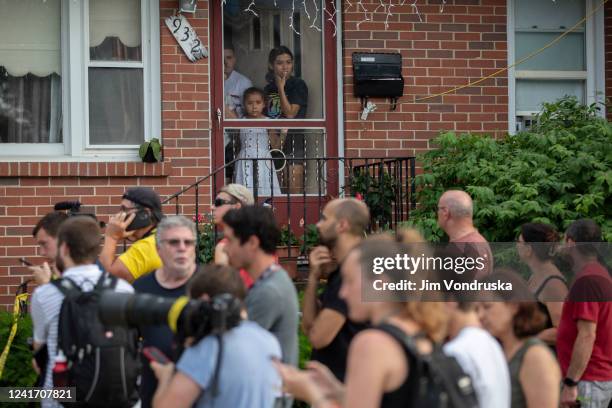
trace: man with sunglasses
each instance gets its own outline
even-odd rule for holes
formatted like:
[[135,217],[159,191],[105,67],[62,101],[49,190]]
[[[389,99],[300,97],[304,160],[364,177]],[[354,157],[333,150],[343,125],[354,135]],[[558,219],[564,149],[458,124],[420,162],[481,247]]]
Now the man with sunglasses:
[[[196,226],[192,221],[182,216],[169,216],[162,219],[156,229],[156,246],[163,265],[159,269],[136,280],[133,285],[136,292],[171,298],[177,298],[186,294],[186,288],[196,269]],[[173,343],[173,334],[167,325],[145,326],[140,331],[143,339],[143,347],[155,346],[174,360],[175,355]],[[140,390],[141,404],[142,408],[150,407],[157,385],[157,380],[146,359],[142,356],[143,366]]]
[[[157,252],[155,238],[155,229],[157,225],[163,218],[161,200],[158,194],[150,188],[144,187],[136,187],[127,190],[122,197],[120,212],[111,217],[106,225],[104,245],[100,257],[100,262],[106,271],[130,282],[161,267],[161,260]],[[115,256],[118,243],[125,239],[133,243],[130,248],[118,257]]]
[[[238,184],[228,184],[221,189],[214,201],[213,206],[213,221],[222,234],[225,227],[223,220],[224,215],[230,210],[235,209],[254,204],[254,198],[252,192],[245,186]],[[229,259],[224,249],[227,243],[227,239],[223,236],[215,246],[214,259],[214,264],[229,265]],[[249,274],[244,269],[240,269],[240,275],[247,289],[252,286],[253,281]]]

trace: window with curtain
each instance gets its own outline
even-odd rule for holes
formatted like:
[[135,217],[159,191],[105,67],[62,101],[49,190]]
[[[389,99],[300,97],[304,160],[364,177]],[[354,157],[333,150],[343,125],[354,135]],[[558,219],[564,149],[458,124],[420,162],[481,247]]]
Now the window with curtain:
[[60,49],[61,5],[60,0],[0,0],[0,10],[3,17],[0,26],[0,143],[62,143],[62,92],[60,63],[61,59]]
[[[564,37],[556,44],[518,66],[515,71],[516,83],[516,115],[520,117],[530,115],[541,110],[542,103],[554,101],[566,95],[575,95],[582,103],[586,101],[586,85],[587,75],[585,26],[583,26]],[[515,0],[514,18],[515,46],[514,61],[518,60],[541,48],[570,28],[585,16],[586,7],[584,0],[565,0],[561,1],[539,0]]]
[[144,140],[144,99],[141,20],[140,0],[89,0],[89,65],[88,69],[89,111],[89,146],[104,145],[140,145]]

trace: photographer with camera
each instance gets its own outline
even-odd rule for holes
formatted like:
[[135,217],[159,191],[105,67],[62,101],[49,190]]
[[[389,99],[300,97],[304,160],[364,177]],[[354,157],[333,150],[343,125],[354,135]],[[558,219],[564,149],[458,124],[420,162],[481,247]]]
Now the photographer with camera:
[[[163,297],[175,299],[185,295],[187,285],[196,270],[195,254],[196,236],[196,226],[192,221],[182,216],[169,216],[163,218],[157,227],[156,236],[157,251],[162,261],[163,266],[155,271],[136,280],[133,284],[136,293],[146,293]],[[173,334],[167,324],[143,326],[140,330],[143,341],[143,347],[156,347],[165,354],[172,357],[176,354],[173,345]],[[146,408],[150,407],[157,384],[155,376],[149,367],[144,355],[142,356],[143,366],[140,389],[141,407]]]
[[[153,407],[198,407],[267,408],[272,407],[280,389],[281,383],[272,363],[272,358],[279,359],[281,354],[279,343],[274,336],[253,322],[243,320],[245,316],[244,307],[241,307],[241,318],[236,326],[222,334],[209,334],[184,351],[175,368],[174,364],[161,364],[154,361],[151,366],[158,380],[159,384],[153,400]],[[228,294],[239,300],[241,305],[245,295],[245,290],[238,271],[231,267],[219,265],[206,265],[194,276],[189,285],[190,298],[207,301],[221,294]],[[220,350],[225,351],[221,357]]]
[[[38,254],[45,259],[44,264],[28,266],[37,285],[41,285],[49,282],[52,275],[57,275],[58,271],[55,264],[57,252],[57,234],[60,226],[68,217],[66,213],[56,211],[47,214],[37,222],[32,232],[32,234],[39,248]],[[21,261],[25,264],[25,259]]]
[[[58,352],[59,341],[68,339],[68,333],[61,331],[60,311],[65,297],[63,290],[68,287],[72,290],[87,292],[92,290],[103,283],[103,273],[95,263],[100,250],[101,232],[97,223],[91,217],[73,217],[62,222],[57,234],[57,244],[56,265],[61,274],[61,278],[38,287],[34,292],[32,298],[31,312],[33,324],[34,344],[34,349],[38,350],[46,344],[48,352],[48,363],[46,367],[39,367],[45,375],[44,380],[44,388],[60,387],[60,384],[55,383],[53,374],[61,365],[66,366],[66,356]],[[114,290],[118,292],[132,292],[133,288],[126,281],[120,280],[114,285]],[[118,378],[122,373],[117,372],[111,373],[102,371],[99,376],[108,382],[110,377]],[[56,401],[48,399],[42,401],[42,407],[55,407],[60,406]],[[93,374],[91,378],[77,379],[87,381],[93,380]],[[63,363],[59,357],[64,357]]]
[[[106,226],[104,245],[100,255],[100,261],[105,270],[114,275],[130,282],[161,267],[161,260],[157,252],[155,240],[155,228],[163,217],[161,202],[159,195],[151,189],[146,187],[136,187],[128,190],[122,197],[120,212],[111,217]],[[117,243],[124,239],[130,240],[132,244],[128,250],[116,258]]]

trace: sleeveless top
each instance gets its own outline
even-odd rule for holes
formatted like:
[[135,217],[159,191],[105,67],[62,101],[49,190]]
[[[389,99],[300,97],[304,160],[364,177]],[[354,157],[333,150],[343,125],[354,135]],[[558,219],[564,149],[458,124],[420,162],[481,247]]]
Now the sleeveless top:
[[526,408],[527,404],[525,396],[521,386],[519,376],[524,357],[529,348],[535,345],[540,344],[544,345],[544,343],[537,339],[532,337],[527,339],[524,343],[514,355],[508,364],[509,368],[511,387],[511,408]]
[[546,329],[554,327],[551,316],[545,303],[537,300],[544,289],[548,282],[554,279],[557,279],[563,282],[567,287],[567,282],[563,277],[556,275],[551,275],[544,279],[544,280],[535,292],[534,295],[537,301],[538,307],[546,316]]
[[[417,365],[416,357],[410,352],[399,338],[388,330],[381,330],[390,335],[393,339],[399,343],[406,356],[406,360],[409,368],[407,377],[399,387],[392,391],[383,393],[380,408],[409,408],[413,407],[415,402],[414,399],[418,394],[419,380],[419,376],[416,369]],[[402,330],[394,326],[385,323],[385,326],[391,326],[393,332]]]

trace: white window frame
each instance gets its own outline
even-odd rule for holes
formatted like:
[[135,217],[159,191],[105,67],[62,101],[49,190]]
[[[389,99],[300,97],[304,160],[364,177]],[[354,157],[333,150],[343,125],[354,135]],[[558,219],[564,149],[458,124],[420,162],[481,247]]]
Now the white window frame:
[[[61,71],[62,93],[62,133],[63,143],[7,143],[1,145],[2,151],[0,161],[34,161],[38,160],[51,161],[140,161],[138,154],[138,146],[130,145],[89,146],[89,131],[88,68],[96,63],[89,63],[89,0],[61,0]],[[148,0],[141,0],[142,61],[135,63],[143,68],[144,141],[161,137],[160,47],[159,3]]]
[[[510,134],[516,134],[517,116],[531,117],[538,112],[516,111],[516,79],[536,79],[547,80],[578,79],[585,80],[585,103],[605,102],[605,60],[604,11],[602,6],[594,15],[587,19],[586,26],[584,30],[585,38],[585,45],[586,71],[564,71],[520,70],[513,67],[508,70],[508,130]],[[507,31],[508,65],[515,64],[515,0],[507,0]],[[588,15],[601,3],[597,0],[585,0],[585,15]],[[605,110],[601,109],[600,115],[605,118]]]

